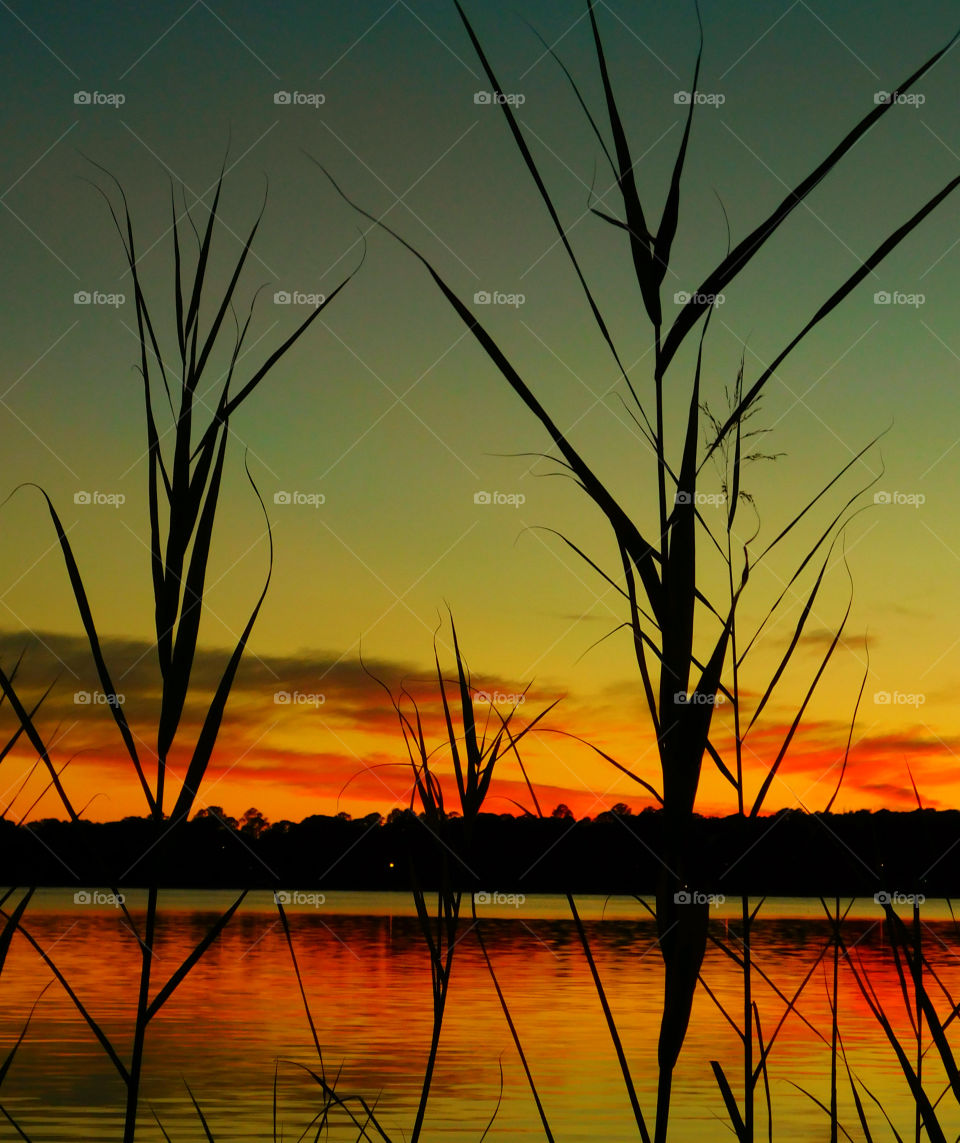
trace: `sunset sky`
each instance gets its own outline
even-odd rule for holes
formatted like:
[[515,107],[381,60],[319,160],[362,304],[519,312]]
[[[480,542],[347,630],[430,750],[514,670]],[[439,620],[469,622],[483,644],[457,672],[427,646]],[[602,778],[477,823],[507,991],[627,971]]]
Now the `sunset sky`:
[[[235,417],[193,689],[174,759],[183,762],[219,673],[261,590],[269,558],[262,513],[244,474],[244,453],[271,516],[276,566],[199,803],[297,820],[311,813],[386,811],[409,801],[409,772],[393,709],[358,657],[397,694],[405,680],[420,698],[435,742],[443,731],[429,686],[435,631],[444,670],[453,671],[448,605],[478,689],[503,697],[526,691],[520,719],[562,699],[542,725],[578,735],[658,785],[656,750],[629,641],[618,594],[554,534],[560,531],[614,577],[620,568],[609,529],[585,495],[538,454],[550,443],[411,255],[342,202],[319,168],[424,252],[467,302],[481,291],[524,299],[477,310],[554,417],[646,532],[656,524],[655,465],[623,408],[625,390],[498,109],[474,97],[490,88],[451,1],[360,0],[352,4],[158,3],[145,9],[123,4],[2,6],[4,146],[0,222],[6,288],[0,358],[2,497],[29,480],[46,489],[67,526],[124,708],[149,757],[159,698],[149,561],[143,399],[129,274],[103,198],[106,166],[125,187],[164,344],[174,357],[169,180],[181,185],[201,224],[226,152],[223,223],[215,232],[213,279],[222,286],[270,181],[266,213],[238,296],[245,306],[261,286],[245,368],[249,373],[309,312],[273,296],[330,293],[353,270],[353,279]],[[769,568],[757,571],[740,618],[748,638],[806,550],[852,494],[874,481],[846,532],[796,658],[750,739],[750,791],[755,793],[847,604],[852,576],[854,597],[845,635],[765,807],[823,808],[834,790],[869,646],[869,669],[838,809],[915,806],[907,765],[927,806],[960,806],[960,514],[959,198],[951,197],[792,355],[771,382],[756,420],[769,460],[746,471],[767,541],[875,435],[884,437],[834,488]],[[875,103],[953,36],[957,10],[946,0],[902,4],[707,3],[700,91],[713,97],[695,112],[672,266],[661,291],[667,323],[726,251],[724,205],[734,243],[755,227]],[[916,87],[921,100],[892,109],[773,238],[717,306],[704,352],[704,396],[720,412],[743,352],[748,385],[862,259],[960,170],[956,50]],[[623,235],[589,213],[587,205],[622,214],[601,151],[565,78],[535,33],[560,54],[602,124],[603,96],[583,3],[489,1],[466,8],[518,117],[639,392],[652,394],[651,340]],[[25,648],[19,683],[26,700],[57,680],[38,721],[75,804],[96,820],[146,812],[143,797],[104,705],[77,698],[98,688],[63,563],[41,495],[25,487],[3,505],[0,553],[0,662],[7,671]],[[617,3],[596,5],[649,219],[657,224],[680,137],[698,40],[694,6]],[[651,799],[588,747],[560,734],[529,738],[524,759],[546,811],[561,801],[590,816],[622,800],[639,809]],[[798,617],[809,575],[743,668],[748,707],[763,690]],[[0,794],[16,820],[44,788],[33,754],[20,743],[0,771]],[[667,430],[677,457],[693,360],[692,337],[668,377]],[[506,762],[488,808],[507,813],[528,799],[516,763]],[[707,764],[698,809],[731,813],[731,790]],[[704,545],[704,589],[722,600],[723,582]],[[28,816],[63,815],[48,793]],[[716,744],[729,744],[729,714],[719,709]]]

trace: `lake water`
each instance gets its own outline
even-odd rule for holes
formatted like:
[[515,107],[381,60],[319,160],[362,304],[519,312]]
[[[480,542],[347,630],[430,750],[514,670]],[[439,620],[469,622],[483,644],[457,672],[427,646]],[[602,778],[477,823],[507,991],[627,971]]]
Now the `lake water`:
[[[162,1140],[151,1108],[175,1143],[206,1138],[184,1087],[188,1082],[218,1141],[272,1140],[275,1074],[279,1138],[296,1141],[321,1106],[318,1090],[298,1063],[319,1067],[272,893],[248,897],[221,936],[149,1027],[140,1140]],[[327,891],[325,898],[286,905],[328,1075],[340,1074],[339,1091],[365,1095],[394,1141],[410,1137],[432,1023],[429,962],[409,896]],[[558,1142],[639,1138],[595,989],[564,897],[543,897],[481,905],[482,930]],[[423,1140],[479,1141],[503,1093],[488,1139],[543,1139],[536,1111],[468,915],[456,953],[447,1012]],[[26,1038],[0,1090],[0,1101],[32,1140],[98,1143],[121,1138],[124,1088],[104,1052],[56,981],[39,1002]],[[138,950],[119,910],[106,904],[75,902],[72,890],[40,890],[23,921],[127,1059],[137,987]],[[580,897],[578,901],[649,1123],[653,1118],[662,964],[651,919],[635,900]],[[768,1060],[775,1141],[829,1140],[827,1117],[795,1084],[828,1103],[830,1070],[828,980],[832,980],[832,958],[825,959],[808,982],[797,1007],[827,1043],[794,1014],[787,1019]],[[736,1032],[701,989],[676,1075],[671,1143],[731,1138],[710,1062],[719,1059],[738,1092],[742,1057]],[[913,1139],[914,1106],[891,1047],[845,967],[841,965],[840,1027],[851,1068],[879,1098],[904,1137]],[[819,901],[768,900],[753,931],[756,962],[786,995],[794,994],[829,935]],[[864,900],[852,911],[843,929],[912,1057],[916,1052],[879,906]],[[157,979],[172,972],[232,898],[229,893],[163,892],[156,962]],[[1,980],[3,1056],[21,1031],[28,1012],[52,974],[22,936],[15,937]],[[960,937],[943,902],[923,905],[925,950],[949,994],[960,991]],[[741,1017],[741,971],[722,951],[710,946],[702,975],[736,1020]],[[755,989],[764,1037],[771,1036],[785,1004],[760,980]],[[735,944],[739,902],[714,909],[713,933]],[[841,1118],[852,1140],[863,1139],[841,1061]],[[949,1091],[937,1108],[949,1139],[960,1131],[958,1104]],[[942,1070],[932,1048],[923,1065],[928,1090],[940,1095]],[[875,1105],[863,1095],[877,1138],[893,1138]],[[328,1138],[357,1139],[341,1118]],[[131,892],[126,901],[136,918],[146,894]],[[765,1097],[760,1083],[757,1121],[766,1124]],[[10,1124],[0,1121],[0,1139],[18,1138]],[[950,1007],[931,983],[941,1013]]]

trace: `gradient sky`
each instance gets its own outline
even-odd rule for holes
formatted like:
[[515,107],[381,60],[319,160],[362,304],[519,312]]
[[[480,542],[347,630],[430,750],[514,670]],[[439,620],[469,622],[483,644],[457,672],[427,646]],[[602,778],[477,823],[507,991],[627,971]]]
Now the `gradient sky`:
[[[169,178],[182,183],[199,220],[229,144],[214,275],[221,282],[270,180],[267,210],[240,299],[266,284],[258,303],[252,366],[308,311],[272,303],[275,290],[328,293],[365,258],[353,280],[235,418],[192,703],[181,736],[181,759],[218,669],[259,593],[268,560],[261,513],[243,473],[243,449],[271,512],[275,573],[200,802],[297,819],[309,813],[385,811],[409,798],[402,743],[386,698],[360,670],[357,651],[392,688],[430,676],[433,634],[449,603],[478,687],[525,697],[524,717],[562,697],[548,725],[579,734],[655,782],[657,761],[629,642],[622,632],[593,647],[623,619],[615,592],[547,530],[558,529],[613,573],[618,564],[608,531],[586,498],[539,459],[547,440],[411,256],[347,207],[311,160],[324,164],[349,193],[419,246],[466,299],[480,289],[525,295],[522,307],[488,306],[482,316],[554,416],[646,529],[655,518],[654,466],[623,411],[614,369],[498,110],[473,101],[487,85],[452,3],[212,4],[2,6],[6,124],[0,219],[6,283],[0,389],[4,495],[23,480],[42,484],[65,519],[130,720],[148,744],[158,699],[147,548],[143,414],[129,276],[89,158],[113,171],[128,193],[148,284],[170,335]],[[762,447],[783,457],[753,469],[749,480],[768,540],[862,446],[885,431],[743,605],[745,631],[759,620],[802,551],[855,490],[878,478],[845,536],[855,595],[845,637],[767,805],[823,807],[833,790],[869,643],[869,671],[839,808],[913,806],[908,761],[926,805],[959,804],[960,542],[957,526],[960,239],[957,199],[951,198],[777,371],[755,423],[771,430]],[[949,2],[821,5],[796,3],[703,5],[705,44],[700,90],[725,97],[695,116],[665,310],[672,316],[674,291],[694,289],[725,252],[724,204],[735,242],[757,224],[866,111],[953,35],[956,10]],[[887,114],[728,290],[707,339],[704,388],[718,410],[744,351],[748,383],[879,241],[957,173],[960,157],[955,51],[920,83],[925,102]],[[525,96],[518,115],[638,388],[650,395],[649,331],[620,234],[586,212],[589,188],[616,214],[608,170],[572,93],[531,27],[562,55],[599,117],[603,100],[583,4],[488,2],[468,9],[505,90]],[[74,700],[96,686],[66,575],[40,495],[26,488],[4,504],[0,572],[0,650],[7,669],[24,647],[23,693],[36,695],[58,677],[40,722],[76,802],[96,819],[145,811],[105,709]],[[657,222],[684,119],[673,93],[689,88],[698,39],[693,5],[597,5],[649,215]],[[524,756],[547,809],[564,800],[580,814],[650,800],[586,747],[556,735],[539,735]],[[850,587],[839,546],[808,636],[754,740],[754,774],[770,761],[845,605]],[[758,648],[745,691],[759,694],[799,614],[796,600]],[[675,361],[666,422],[676,449],[692,359],[687,351]],[[698,803],[703,812],[730,812],[729,788],[709,770]],[[7,804],[35,759],[20,749],[4,765]],[[505,765],[491,809],[525,797],[517,771]],[[324,494],[322,507],[273,504],[279,490]],[[125,305],[74,305],[75,292],[127,293]],[[275,104],[277,90],[324,95],[320,106]],[[525,496],[522,506],[475,504],[479,490]],[[122,506],[74,504],[80,491],[124,495]],[[76,91],[123,95],[123,105],[74,103]],[[924,296],[922,304],[876,305],[876,291]],[[14,805],[18,817],[43,787],[35,773]],[[309,705],[275,703],[277,692],[324,696]],[[60,812],[49,795],[30,816]],[[875,490],[909,502],[873,505]],[[439,712],[420,689],[431,730]],[[721,709],[718,743],[730,735]]]

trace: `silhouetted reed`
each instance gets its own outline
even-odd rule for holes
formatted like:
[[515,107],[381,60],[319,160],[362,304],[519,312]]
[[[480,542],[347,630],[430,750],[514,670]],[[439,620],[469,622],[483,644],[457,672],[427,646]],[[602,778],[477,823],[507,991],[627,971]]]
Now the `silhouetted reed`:
[[[123,189],[110,173],[98,167],[111,181],[123,204],[120,210],[100,187],[120,239],[133,286],[145,414],[150,565],[161,698],[156,730],[156,749],[148,763],[129,725],[102,648],[81,572],[62,521],[50,497],[41,488],[103,693],[113,699],[107,705],[155,826],[154,846],[168,845],[193,809],[219,733],[232,685],[268,588],[273,560],[272,534],[263,502],[247,467],[248,478],[263,513],[270,558],[265,582],[209,700],[176,798],[168,798],[168,760],[178,734],[190,687],[207,584],[207,569],[234,414],[345,285],[343,281],[241,382],[239,373],[256,300],[252,299],[241,325],[235,313],[235,294],[265,209],[265,200],[220,291],[211,286],[211,256],[224,176],[221,168],[205,226],[199,229],[185,201],[180,209],[171,185],[172,287],[168,301],[175,315],[176,348],[165,356],[159,343],[157,302],[146,299],[133,223]],[[242,892],[183,961],[156,987],[153,956],[162,866],[154,854],[150,866],[145,915],[141,926],[120,897],[123,916],[139,948],[140,974],[132,1048],[129,1065],[59,971],[52,957],[35,943],[22,922],[24,899],[6,923],[23,933],[55,975],[113,1063],[127,1090],[124,1143],[135,1140],[145,1045],[149,1024],[223,929],[245,896]],[[76,817],[30,716],[3,675],[4,693],[10,698],[31,743],[44,760],[72,819]],[[170,429],[160,431],[157,408],[169,410]],[[206,327],[200,311],[211,314]]]
[[[735,452],[729,509],[731,521],[739,500],[740,447],[744,421],[783,362],[960,183],[960,175],[952,179],[876,247],[813,314],[749,386],[738,382],[737,399],[699,458],[702,414],[701,372],[706,334],[715,302],[794,212],[896,102],[876,104],[779,203],[709,271],[670,324],[665,320],[660,296],[680,222],[680,194],[700,75],[702,40],[694,66],[685,123],[657,229],[642,202],[636,174],[638,158],[630,145],[614,80],[610,73],[593,0],[585,4],[602,88],[608,139],[572,73],[563,68],[591,128],[622,204],[622,218],[591,206],[592,214],[620,231],[638,290],[638,309],[649,323],[653,365],[648,398],[642,398],[624,367],[608,322],[580,263],[517,114],[459,0],[453,0],[523,164],[543,204],[581,291],[589,316],[623,380],[624,397],[643,442],[642,459],[654,458],[648,486],[656,517],[650,524],[630,515],[556,421],[500,344],[434,264],[391,226],[357,204],[325,170],[335,189],[367,218],[397,239],[427,270],[438,289],[492,363],[542,427],[564,467],[610,525],[621,564],[622,581],[600,572],[621,594],[650,719],[658,744],[666,843],[655,909],[664,966],[663,1011],[657,1054],[659,1076],[654,1143],[666,1142],[674,1068],[684,1041],[707,940],[708,908],[697,891],[699,871],[689,867],[688,838],[705,758],[718,759],[710,746],[713,709],[731,653],[730,643],[737,608],[750,574],[761,560],[744,549],[742,567],[727,603],[713,603],[705,596],[697,550],[697,529],[707,528],[697,504],[702,466],[732,438]],[[677,353],[700,324],[694,376],[684,389],[670,371]],[[686,433],[679,453],[671,458],[665,426],[668,397],[686,412]],[[910,91],[954,43],[953,39],[894,88],[899,93]],[[816,494],[776,538],[775,545],[818,503],[824,492]],[[782,760],[782,754],[770,766],[759,796],[761,802]],[[641,1139],[649,1134],[636,1100],[632,1100]],[[800,574],[824,541],[822,537],[800,562]],[[747,1001],[744,1012],[745,1034],[754,1021]]]

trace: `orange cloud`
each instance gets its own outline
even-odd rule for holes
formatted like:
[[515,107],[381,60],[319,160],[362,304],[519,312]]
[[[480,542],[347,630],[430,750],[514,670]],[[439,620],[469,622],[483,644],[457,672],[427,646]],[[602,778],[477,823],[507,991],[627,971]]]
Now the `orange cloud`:
[[[238,675],[197,806],[217,803],[238,814],[253,804],[273,820],[346,810],[356,815],[410,804],[412,773],[396,713],[381,679],[415,726],[416,712],[447,798],[455,798],[443,710],[432,671],[392,661],[369,662],[307,652],[289,656],[250,656]],[[558,698],[542,728],[566,734],[533,732],[522,741],[521,757],[544,813],[563,801],[579,816],[594,815],[621,801],[638,810],[655,802],[650,794],[575,736],[590,742],[655,787],[659,787],[659,761],[639,687],[627,682],[590,695],[566,696],[548,685],[526,693],[513,681],[475,675],[473,687],[493,699],[503,714],[519,702],[512,726],[519,728]],[[60,678],[35,720],[74,805],[92,819],[111,819],[146,813],[145,800],[106,703],[76,699],[101,688],[83,638],[45,633],[28,638],[0,633],[0,657],[8,669],[26,642],[26,654],[15,681],[25,703],[32,706],[59,671]],[[906,764],[908,760],[925,806],[954,805],[960,738],[938,736],[924,726],[856,735],[834,809],[911,807],[916,803]],[[762,807],[765,814],[786,807],[824,808],[838,785],[849,726],[835,719],[809,720],[798,732]],[[155,728],[160,702],[150,645],[134,640],[104,640],[104,649],[148,779],[155,778]],[[28,743],[22,736],[0,771],[0,796],[10,818],[64,816],[63,808]],[[194,688],[169,763],[169,790],[175,796],[226,654],[205,649],[198,654],[192,680]],[[789,709],[780,708],[750,731],[743,754],[749,809],[790,728]],[[510,752],[500,760],[487,805],[495,813],[535,807],[519,763]],[[708,757],[704,760],[698,811],[725,814],[736,811],[736,794]],[[730,714],[721,707],[715,718],[715,744],[731,771],[735,768]],[[499,723],[489,702],[477,700],[478,727],[493,735]],[[13,735],[17,721],[6,705],[5,734]],[[448,700],[457,712],[455,679],[448,686]]]

